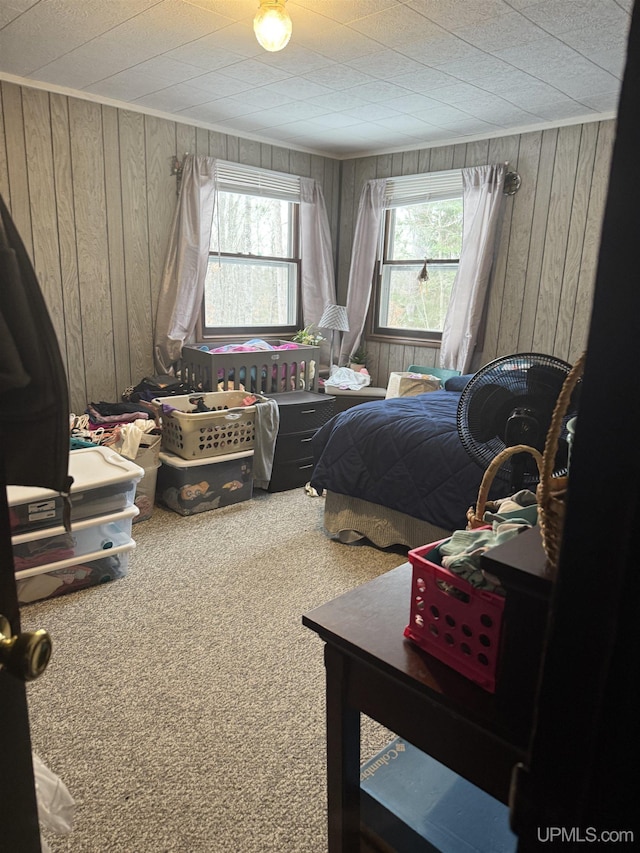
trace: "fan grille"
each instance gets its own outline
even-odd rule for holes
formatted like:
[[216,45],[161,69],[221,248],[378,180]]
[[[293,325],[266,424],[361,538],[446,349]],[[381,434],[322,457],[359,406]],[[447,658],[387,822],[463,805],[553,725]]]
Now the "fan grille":
[[[553,356],[537,353],[519,353],[494,359],[479,370],[462,391],[457,412],[457,426],[461,442],[471,457],[485,469],[505,447],[519,444],[532,446],[542,452],[556,400],[571,366],[566,362]],[[528,455],[518,454],[507,461],[498,475],[500,479],[512,479],[516,465],[522,486],[531,486],[538,481],[538,471],[534,459]],[[566,475],[567,445],[566,423],[575,413],[575,406],[571,405],[564,419],[553,476]]]

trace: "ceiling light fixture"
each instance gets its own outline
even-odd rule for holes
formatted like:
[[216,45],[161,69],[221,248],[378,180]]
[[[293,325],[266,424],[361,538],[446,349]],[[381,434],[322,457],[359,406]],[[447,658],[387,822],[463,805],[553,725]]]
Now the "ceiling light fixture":
[[268,51],[275,52],[281,50],[288,44],[292,30],[292,21],[285,7],[286,0],[261,0],[260,5],[253,22],[255,35],[260,45]]

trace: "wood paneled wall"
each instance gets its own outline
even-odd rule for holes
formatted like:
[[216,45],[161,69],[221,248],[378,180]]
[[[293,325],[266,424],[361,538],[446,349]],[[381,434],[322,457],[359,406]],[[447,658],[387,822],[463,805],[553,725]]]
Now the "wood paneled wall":
[[[615,122],[609,120],[450,146],[343,161],[341,169],[341,196],[337,284],[340,303],[345,304],[355,216],[363,183],[371,179],[506,161],[510,169],[519,171],[523,182],[517,194],[506,198],[499,247],[493,269],[482,344],[473,357],[475,370],[497,356],[530,351],[548,353],[572,362],[582,352],[586,342],[615,129]],[[366,341],[373,384],[385,385],[390,371],[404,370],[410,363],[438,366],[439,349],[433,348]]]
[[[153,371],[153,327],[169,231],[176,202],[176,178],[170,174],[171,157],[188,151],[316,178],[323,187],[336,255],[338,302],[345,303],[355,219],[361,188],[368,179],[506,161],[522,175],[522,187],[516,195],[506,199],[499,248],[492,276],[483,341],[473,360],[476,368],[497,356],[520,351],[542,351],[572,361],[583,349],[587,334],[615,126],[612,120],[455,145],[338,161],[20,85],[0,81],[0,189],[34,263],[59,340],[68,373],[73,411],[82,412],[91,400],[117,400],[125,388]],[[410,363],[437,366],[439,349],[367,341],[373,384],[386,384],[389,372],[406,368]]]
[[172,156],[191,152],[315,178],[322,185],[335,246],[337,242],[339,195],[339,161],[266,144],[4,81],[0,83],[0,190],[33,261],[59,341],[68,374],[72,411],[82,413],[90,401],[116,401],[125,388],[153,372],[153,327],[169,232],[176,203],[176,178],[170,174]]

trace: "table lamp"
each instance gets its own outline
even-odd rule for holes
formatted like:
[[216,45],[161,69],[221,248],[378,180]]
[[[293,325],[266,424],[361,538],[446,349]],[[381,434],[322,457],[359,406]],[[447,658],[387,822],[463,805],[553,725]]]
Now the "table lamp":
[[318,328],[331,330],[330,355],[330,372],[333,365],[335,337],[335,333],[349,331],[349,325],[346,307],[334,304],[328,304],[325,308],[318,324]]

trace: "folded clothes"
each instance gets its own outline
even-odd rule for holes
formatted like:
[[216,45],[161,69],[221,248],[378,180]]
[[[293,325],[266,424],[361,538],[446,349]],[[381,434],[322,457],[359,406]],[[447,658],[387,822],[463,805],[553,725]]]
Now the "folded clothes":
[[273,345],[261,339],[252,339],[242,344],[229,344],[214,348],[210,348],[205,345],[199,348],[210,353],[245,352],[284,350],[299,349],[298,345],[294,342],[286,342],[277,345]]
[[[104,418],[111,418],[115,420],[118,416],[128,414],[139,414],[140,408],[137,403],[125,402],[107,402],[101,401],[99,402],[91,402],[87,408]],[[142,417],[148,417],[145,413]]]
[[91,403],[87,409],[91,424],[103,426],[134,422],[134,421],[139,420],[149,419],[149,413],[145,411],[140,411],[139,408],[133,411],[119,414],[102,414],[95,409]]
[[20,571],[51,563],[59,562],[70,558],[74,556],[74,549],[52,549],[51,551],[30,557],[27,557],[14,554],[14,567],[15,571]]

